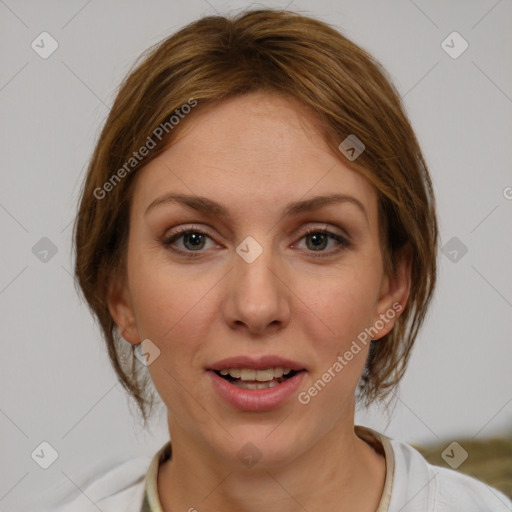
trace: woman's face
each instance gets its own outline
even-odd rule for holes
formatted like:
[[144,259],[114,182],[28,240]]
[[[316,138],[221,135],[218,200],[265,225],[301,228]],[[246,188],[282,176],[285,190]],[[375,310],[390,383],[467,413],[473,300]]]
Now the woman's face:
[[[172,442],[201,446],[226,462],[240,464],[246,450],[270,465],[292,460],[321,441],[353,430],[354,394],[368,355],[370,327],[376,340],[391,330],[397,315],[393,303],[406,300],[406,283],[388,279],[384,274],[379,240],[376,190],[364,177],[348,168],[327,147],[309,115],[284,97],[251,93],[194,113],[177,142],[137,174],[131,208],[127,266],[128,282],[110,295],[110,309],[125,339],[133,343],[148,339],[161,351],[148,368],[157,391],[167,407]],[[278,379],[279,367],[295,370]],[[263,389],[251,389],[258,375]],[[338,200],[321,201],[337,193]],[[235,369],[222,377],[220,369]],[[275,369],[254,373],[255,369]]]

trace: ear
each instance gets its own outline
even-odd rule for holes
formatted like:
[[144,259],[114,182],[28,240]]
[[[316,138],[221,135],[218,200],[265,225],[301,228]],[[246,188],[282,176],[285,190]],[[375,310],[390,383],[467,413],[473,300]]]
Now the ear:
[[[395,272],[391,275],[385,273],[382,281],[374,319],[374,330],[379,333],[372,338],[375,340],[380,339],[390,332],[394,326],[397,319],[403,311],[407,303],[410,291],[411,279],[412,253],[412,247],[408,243],[395,254]],[[382,328],[377,327],[384,324]]]
[[135,317],[131,303],[129,290],[127,284],[122,282],[117,276],[112,276],[108,278],[107,293],[107,303],[109,311],[122,337],[127,341],[133,344],[137,344],[141,342],[136,325]]

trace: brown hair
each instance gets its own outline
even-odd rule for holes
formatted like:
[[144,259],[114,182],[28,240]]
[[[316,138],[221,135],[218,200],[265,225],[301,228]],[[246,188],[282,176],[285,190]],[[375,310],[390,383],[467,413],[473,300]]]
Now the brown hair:
[[[109,276],[126,279],[126,255],[130,201],[135,173],[172,143],[186,119],[180,123],[170,122],[171,116],[185,112],[183,105],[198,103],[191,115],[203,106],[249,92],[264,91],[282,94],[299,101],[320,119],[326,142],[343,162],[369,179],[378,191],[380,233],[385,271],[392,272],[400,250],[407,245],[412,249],[411,285],[409,300],[390,333],[372,345],[359,390],[367,405],[388,395],[402,377],[418,330],[423,322],[435,286],[438,233],[432,184],[417,140],[402,106],[400,97],[378,61],[326,23],[289,11],[255,10],[241,13],[235,17],[209,16],[193,22],[146,52],[142,60],[123,82],[95,148],[81,192],[81,200],[74,228],[76,258],[75,277],[104,334],[111,362],[120,381],[138,405],[146,423],[155,395],[148,393],[148,376],[134,356],[135,346],[122,340],[107,306],[107,285]],[[351,133],[365,143],[365,150],[355,161],[349,161],[337,146]],[[142,156],[140,149],[152,139],[152,148]]]

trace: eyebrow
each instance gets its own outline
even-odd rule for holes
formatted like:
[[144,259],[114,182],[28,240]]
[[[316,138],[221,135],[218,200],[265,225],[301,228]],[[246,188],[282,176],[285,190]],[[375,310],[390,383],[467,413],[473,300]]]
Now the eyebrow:
[[[191,209],[207,215],[212,215],[228,219],[231,219],[231,215],[228,209],[224,206],[206,197],[175,193],[168,193],[152,201],[146,210],[145,215],[158,206],[171,203],[182,205]],[[295,201],[288,204],[283,211],[282,217],[289,217],[317,210],[329,205],[337,203],[347,203],[355,205],[364,215],[367,222],[369,224],[368,214],[363,204],[355,197],[343,194],[319,195],[308,199]]]

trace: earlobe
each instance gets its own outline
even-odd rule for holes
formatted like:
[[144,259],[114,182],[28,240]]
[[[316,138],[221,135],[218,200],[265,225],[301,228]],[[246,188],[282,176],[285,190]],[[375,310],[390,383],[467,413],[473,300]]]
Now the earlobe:
[[125,283],[121,283],[117,277],[112,276],[108,279],[107,290],[107,302],[109,311],[122,337],[127,341],[133,344],[138,344],[140,341],[133,311],[129,295],[128,287]]
[[391,331],[394,326],[397,319],[405,308],[409,297],[411,281],[412,253],[412,247],[407,243],[395,256],[395,271],[393,275],[385,275],[382,284],[379,298],[376,310],[375,324],[380,320],[385,324],[382,329],[379,329],[379,335],[373,339],[380,339]]

